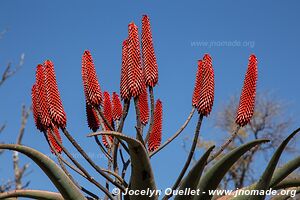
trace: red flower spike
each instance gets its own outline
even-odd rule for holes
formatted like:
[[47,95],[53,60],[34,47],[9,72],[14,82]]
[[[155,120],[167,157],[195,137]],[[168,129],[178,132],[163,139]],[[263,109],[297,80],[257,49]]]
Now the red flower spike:
[[214,71],[212,65],[212,60],[210,56],[211,55],[205,54],[203,58],[203,75],[200,93],[200,97],[199,102],[197,108],[199,113],[200,113],[205,116],[208,116],[210,113],[212,109],[214,100]]
[[36,84],[35,83],[32,87],[31,93],[32,103],[32,110],[35,124],[38,130],[40,130],[42,132],[44,131],[41,121],[41,119],[39,115],[40,111],[38,101],[38,92]]
[[202,87],[203,71],[203,64],[202,60],[199,60],[198,62],[198,66],[197,71],[195,84],[194,89],[192,101],[192,106],[197,107],[199,103],[200,97],[200,92]]
[[36,69],[36,87],[38,92],[37,93],[37,97],[39,108],[39,114],[41,121],[42,127],[43,125],[43,130],[48,129],[46,128],[50,127],[51,119],[50,121],[49,107],[47,99],[47,94],[45,82],[45,76],[44,69],[43,65],[39,64]]
[[162,102],[158,99],[156,102],[154,113],[154,116],[153,127],[149,137],[148,144],[148,150],[151,152],[155,150],[161,145],[162,135],[162,117],[163,113],[162,108]]
[[[110,97],[109,93],[105,91],[103,94],[104,98],[103,105],[103,112],[104,116],[108,122],[112,125],[113,121],[112,112],[112,106]],[[105,128],[108,130],[108,127]]]
[[99,129],[100,125],[100,122],[96,112],[90,104],[86,102],[86,112],[88,127],[94,132],[95,132]]
[[[103,94],[104,97],[103,102],[103,113],[105,118],[108,122],[110,124],[113,126],[112,108],[112,107],[109,93],[105,91]],[[109,146],[105,135],[103,135],[102,138],[103,144],[107,147]],[[106,130],[110,130],[105,123],[104,122],[105,128]],[[109,138],[111,142],[113,141],[113,137],[109,136]]]
[[[56,141],[51,132],[53,132],[53,133],[57,138],[60,143],[62,143],[62,141],[58,128],[54,126],[54,128],[48,128],[47,131],[47,139],[48,141],[53,147],[56,151],[56,152],[61,153],[62,151],[62,149]],[[50,146],[51,152],[51,153],[55,153],[53,149]]]
[[153,44],[151,28],[150,21],[149,17],[145,14],[142,19],[142,52],[143,64],[145,72],[145,78],[147,87],[148,86],[154,87],[157,84],[158,80],[158,68],[155,54]]
[[65,112],[63,107],[58,88],[53,64],[50,60],[46,60],[44,63],[45,75],[46,79],[45,84],[46,82],[47,98],[49,106],[49,111],[51,119],[56,126],[64,128],[66,127],[66,121],[67,121]]
[[131,96],[136,97],[140,94],[142,90],[143,76],[141,63],[140,44],[138,33],[138,29],[136,25],[134,23],[130,23],[128,26],[128,88]]
[[102,94],[100,86],[98,80],[95,68],[91,54],[88,50],[86,50],[83,55],[82,60],[82,77],[86,101],[96,107],[100,106],[102,102]]
[[139,97],[138,105],[140,112],[140,116],[141,122],[144,126],[145,125],[148,123],[149,117],[149,110],[148,99],[148,95],[146,85],[145,83],[142,91],[142,92]]
[[123,41],[122,48],[122,60],[121,75],[120,88],[120,92],[121,98],[126,100],[130,99],[130,94],[128,86],[128,41],[127,39]]
[[122,115],[122,107],[120,99],[117,93],[115,92],[113,92],[112,97],[112,114],[113,120],[120,120],[120,119]]
[[256,89],[258,74],[257,63],[257,59],[255,55],[251,55],[249,58],[248,68],[245,76],[244,83],[241,94],[240,101],[237,113],[236,119],[236,123],[241,126],[243,126],[247,125],[250,121],[254,113],[255,101],[256,93]]

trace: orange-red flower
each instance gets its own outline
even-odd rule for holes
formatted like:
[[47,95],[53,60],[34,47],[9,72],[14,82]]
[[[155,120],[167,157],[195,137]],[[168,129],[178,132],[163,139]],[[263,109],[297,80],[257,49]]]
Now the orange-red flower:
[[140,119],[142,124],[145,125],[148,123],[149,117],[149,110],[148,99],[148,95],[146,85],[144,82],[143,86],[144,84],[142,91],[142,92],[139,97],[138,101],[138,105],[140,112]]
[[128,41],[127,39],[123,41],[122,48],[122,61],[121,72],[120,89],[120,94],[122,99],[126,100],[130,99],[130,92],[128,86],[129,82],[128,84]]
[[45,81],[45,77],[44,66],[40,64],[39,64],[36,69],[36,87],[38,92],[37,93],[37,97],[39,108],[39,114],[41,121],[42,126],[43,124],[43,129],[46,130],[49,126],[50,128],[51,121],[49,111],[49,105],[47,99],[47,94]]
[[38,92],[36,84],[35,83],[32,87],[31,93],[32,103],[32,110],[35,124],[38,130],[40,130],[42,133],[44,130],[43,126],[41,122],[40,111],[38,99],[37,96],[38,98]]
[[[47,131],[47,139],[48,141],[53,147],[56,151],[56,152],[61,153],[62,151],[62,149],[56,141],[52,134],[53,133],[61,144],[62,142],[62,141],[59,131],[57,127],[53,126],[52,128],[48,128]],[[52,153],[54,153],[54,150],[51,148],[50,148]]]
[[113,120],[120,120],[120,119],[122,115],[122,107],[120,99],[117,93],[115,92],[113,92],[112,97],[112,114]]
[[127,85],[129,92],[132,97],[137,97],[142,91],[143,76],[141,62],[140,43],[138,34],[138,30],[137,26],[133,23],[128,24],[128,59],[127,57],[128,63],[128,71],[127,76],[128,74],[127,81],[128,79]]
[[99,119],[96,112],[92,106],[88,103],[86,101],[86,112],[87,122],[90,129],[95,132],[99,129],[100,123]]
[[161,145],[162,135],[162,117],[163,113],[162,108],[162,102],[158,99],[156,102],[154,113],[154,117],[153,126],[152,130],[149,136],[148,145],[148,150],[151,152],[155,150]]
[[[103,102],[103,113],[105,118],[110,125],[113,126],[112,108],[111,101],[109,93],[105,91],[103,94],[104,97]],[[108,141],[106,139],[107,136],[103,135],[102,138],[103,144],[107,147],[109,146]],[[108,126],[105,124],[104,123],[106,131],[107,130],[110,130]],[[112,143],[113,139],[110,135],[109,137],[109,138]]]
[[62,128],[66,127],[66,121],[67,121],[65,112],[63,107],[58,88],[53,64],[50,60],[46,60],[44,63],[46,89],[47,91],[47,101],[48,101],[50,117],[53,123]]
[[212,109],[214,100],[214,71],[212,65],[212,60],[210,56],[211,55],[205,54],[203,58],[203,74],[201,87],[200,94],[199,102],[197,106],[198,112],[205,116],[208,116],[210,113]]
[[143,65],[145,72],[145,77],[146,85],[149,86],[153,87],[157,84],[158,80],[158,68],[155,54],[153,44],[152,34],[151,29],[150,20],[148,16],[144,15],[142,19],[142,51]]
[[102,102],[102,95],[100,86],[98,80],[95,68],[91,54],[87,49],[83,54],[82,59],[82,77],[85,97],[87,102],[96,107],[100,106]]
[[256,89],[258,74],[257,63],[257,59],[255,55],[251,55],[249,58],[248,68],[245,76],[244,83],[241,94],[240,101],[237,113],[236,119],[236,123],[241,126],[244,126],[249,123],[254,113],[255,101],[256,93]]
[[193,94],[192,102],[192,106],[196,107],[196,109],[198,105],[200,100],[200,94],[202,86],[203,76],[203,64],[202,60],[199,60],[198,62],[198,66],[197,71],[195,83]]

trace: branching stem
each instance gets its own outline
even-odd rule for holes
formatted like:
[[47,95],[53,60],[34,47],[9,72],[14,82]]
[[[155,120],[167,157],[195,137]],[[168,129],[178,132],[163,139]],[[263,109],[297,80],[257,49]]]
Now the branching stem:
[[208,160],[207,163],[210,163],[212,161],[222,153],[228,146],[236,137],[238,133],[239,129],[240,131],[240,126],[237,126],[234,132],[233,133],[225,142],[216,153],[211,156]]
[[[180,174],[174,184],[172,188],[172,190],[175,190],[179,185],[183,177],[189,166],[191,161],[194,154],[198,139],[202,122],[203,118],[203,116],[204,115],[200,114],[198,119],[198,123],[197,124],[193,141],[190,152],[189,153],[188,157],[184,166],[180,173]],[[169,194],[171,195],[165,195],[163,199],[164,200],[169,199],[174,194]]]
[[123,191],[125,191],[125,188],[120,183],[115,181],[99,167],[99,166],[94,163],[86,153],[75,140],[69,133],[65,128],[61,128],[63,132],[68,139],[72,144],[78,151],[86,160],[96,171],[110,182],[117,187]]
[[195,111],[195,108],[193,107],[188,117],[184,123],[173,136],[168,139],[167,140],[167,141],[154,151],[150,153],[149,157],[151,158],[153,156],[161,150],[171,142],[177,137],[180,135],[180,134],[186,127],[190,121]]

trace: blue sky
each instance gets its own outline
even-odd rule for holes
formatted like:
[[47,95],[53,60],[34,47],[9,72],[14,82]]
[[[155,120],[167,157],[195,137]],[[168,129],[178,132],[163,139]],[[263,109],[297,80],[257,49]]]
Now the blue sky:
[[[85,137],[90,132],[86,125],[83,90],[81,76],[81,55],[85,49],[89,49],[93,56],[102,90],[115,91],[119,92],[119,83],[121,59],[121,44],[127,35],[127,26],[132,20],[140,27],[142,14],[148,14],[151,20],[154,43],[159,67],[159,84],[155,89],[155,96],[163,101],[164,113],[163,140],[172,135],[184,121],[191,109],[191,99],[197,62],[206,52],[212,55],[216,79],[215,100],[212,116],[213,116],[229,97],[240,92],[249,55],[255,52],[259,63],[259,76],[258,87],[260,91],[271,90],[279,97],[285,99],[291,107],[288,114],[294,117],[294,128],[299,124],[300,100],[298,77],[300,72],[298,64],[299,60],[300,33],[299,22],[299,1],[225,1],[189,1],[184,3],[180,1],[152,1],[147,3],[138,1],[105,3],[98,1],[7,1],[0,2],[0,30],[9,29],[0,42],[0,64],[2,72],[8,62],[18,63],[20,54],[25,53],[25,62],[23,68],[0,88],[1,102],[0,123],[5,122],[7,126],[4,133],[0,135],[0,141],[14,143],[19,129],[21,104],[30,105],[30,90],[34,80],[36,65],[50,58],[55,64],[58,83],[63,103],[68,119],[68,129],[88,152],[97,154],[97,147],[93,140]],[[183,135],[152,160],[158,188],[162,189],[172,185],[185,161],[186,156],[181,147],[183,137],[194,134],[195,117]],[[31,116],[27,126],[23,143],[39,150],[49,155],[49,149],[43,136],[35,129]],[[32,172],[28,177],[31,181],[29,188],[55,190],[52,184],[35,164],[30,165]],[[0,181],[8,176],[12,178],[11,153],[7,152],[0,159]],[[204,139],[214,139],[222,137],[219,131],[212,128],[212,117],[205,120],[201,134]],[[125,130],[129,134],[133,132],[134,117],[132,109]],[[94,159],[103,167],[104,159],[101,155]],[[94,173],[95,177],[103,183],[103,178]],[[25,164],[29,160],[22,157]],[[71,147],[64,139],[66,146]],[[93,190],[96,188],[87,186]]]

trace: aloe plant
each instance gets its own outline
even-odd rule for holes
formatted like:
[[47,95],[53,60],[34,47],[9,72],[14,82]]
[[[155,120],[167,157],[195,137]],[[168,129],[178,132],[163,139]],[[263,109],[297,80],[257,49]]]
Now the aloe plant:
[[[215,81],[212,57],[207,53],[198,62],[196,78],[192,99],[192,109],[183,125],[168,139],[162,144],[163,110],[163,104],[161,100],[154,97],[154,89],[158,82],[158,69],[152,36],[149,17],[145,15],[142,19],[142,36],[140,41],[138,27],[133,22],[128,25],[128,36],[124,41],[122,47],[122,55],[120,89],[120,95],[114,91],[111,96],[108,91],[102,92],[94,64],[91,52],[87,50],[82,55],[82,76],[85,99],[86,113],[88,125],[93,132],[87,135],[89,139],[93,138],[107,160],[107,166],[99,166],[88,155],[67,129],[67,119],[59,93],[54,68],[54,63],[49,60],[37,65],[36,72],[36,79],[31,92],[34,119],[37,129],[44,134],[52,152],[57,158],[59,166],[45,155],[36,150],[26,146],[7,144],[0,144],[0,149],[9,149],[23,153],[33,160],[45,173],[57,189],[57,192],[30,190],[18,190],[0,194],[0,199],[6,199],[18,197],[25,197],[39,199],[126,199],[132,200],[155,199],[196,200],[223,199],[265,199],[265,193],[256,196],[228,194],[227,196],[218,196],[209,192],[218,189],[222,179],[234,163],[253,147],[268,142],[268,139],[261,138],[242,145],[228,152],[223,151],[235,138],[239,129],[249,123],[254,112],[258,71],[257,59],[255,55],[250,55],[241,95],[240,102],[235,120],[236,126],[235,132],[219,147],[214,151],[215,146],[210,147],[192,167],[191,162],[204,119],[209,117],[213,107]],[[182,194],[178,194],[173,198],[174,192],[164,194],[157,188],[154,173],[151,164],[151,158],[167,146],[182,133],[194,115],[198,117],[192,144],[185,163],[171,188],[172,191],[186,191]],[[252,189],[255,190],[266,191],[271,188],[280,190],[292,187],[300,187],[299,179],[286,178],[300,166],[300,158],[297,157],[284,165],[280,168],[276,168],[281,155],[289,141],[298,133],[300,129],[297,129],[285,139],[275,152],[260,179],[251,185],[234,192]],[[131,103],[135,107],[136,124],[132,125],[136,137],[134,138],[123,132],[123,129]],[[75,159],[63,143],[61,133],[63,133],[68,140],[90,165],[90,169],[83,167],[81,163]],[[100,191],[90,191],[73,177],[73,173],[77,173]],[[90,170],[96,171],[100,176],[91,176]],[[100,183],[101,177],[105,179],[106,184]],[[67,159],[61,155],[66,154]],[[222,154],[222,158],[216,159]],[[126,176],[127,172],[131,176]]]

